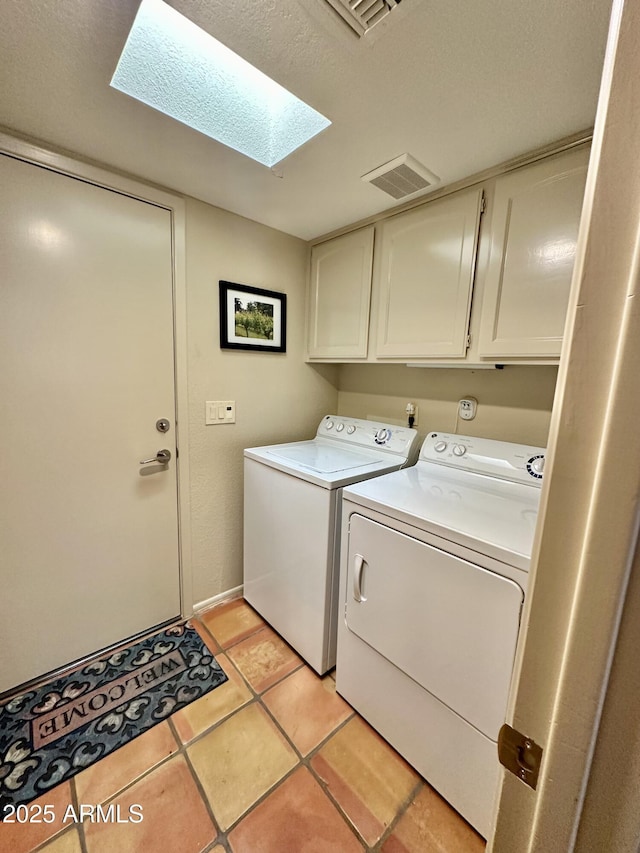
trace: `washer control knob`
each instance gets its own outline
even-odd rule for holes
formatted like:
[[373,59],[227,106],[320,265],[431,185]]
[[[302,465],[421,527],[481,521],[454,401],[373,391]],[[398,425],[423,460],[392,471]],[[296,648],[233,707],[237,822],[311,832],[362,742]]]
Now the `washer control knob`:
[[329,430],[333,429],[334,425],[334,423],[332,420],[328,420],[325,425],[325,427],[328,431]]
[[447,443],[441,440],[436,442],[434,446],[434,450],[439,453],[441,453],[445,451],[447,447]]
[[341,422],[337,424],[336,428],[336,432],[340,432],[343,431],[344,427],[344,424]]
[[350,436],[351,435],[356,431],[356,427],[353,425],[349,425],[347,428],[347,432]]
[[466,452],[466,447],[463,445],[458,444],[453,446],[452,450],[454,455],[458,457],[462,457]]
[[390,430],[386,428],[379,428],[375,434],[374,439],[377,444],[385,444],[390,437]]
[[545,461],[545,457],[542,455],[536,455],[527,460],[526,467],[530,475],[537,479],[541,479],[543,476]]

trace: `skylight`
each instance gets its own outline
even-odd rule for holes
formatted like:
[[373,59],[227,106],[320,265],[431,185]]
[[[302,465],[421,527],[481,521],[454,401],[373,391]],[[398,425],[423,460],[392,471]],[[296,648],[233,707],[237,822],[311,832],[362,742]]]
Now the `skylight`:
[[142,0],[141,4],[111,82],[111,86],[269,167],[279,162],[329,125],[330,121],[161,0]]

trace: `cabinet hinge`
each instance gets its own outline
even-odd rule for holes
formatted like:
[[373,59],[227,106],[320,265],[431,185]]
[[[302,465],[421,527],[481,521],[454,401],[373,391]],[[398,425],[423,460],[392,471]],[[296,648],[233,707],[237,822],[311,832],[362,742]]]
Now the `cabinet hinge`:
[[515,775],[531,788],[536,789],[543,752],[542,748],[530,738],[522,734],[505,723],[500,730],[498,738],[498,755],[500,763],[508,770]]
[[480,214],[483,214],[486,210],[486,197],[483,191],[482,194],[481,199]]

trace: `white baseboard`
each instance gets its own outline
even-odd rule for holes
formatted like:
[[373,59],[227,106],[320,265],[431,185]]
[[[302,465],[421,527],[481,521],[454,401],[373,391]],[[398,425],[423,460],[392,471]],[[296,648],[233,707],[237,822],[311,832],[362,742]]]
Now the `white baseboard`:
[[210,598],[194,604],[194,613],[196,614],[211,607],[242,596],[243,590],[243,584]]

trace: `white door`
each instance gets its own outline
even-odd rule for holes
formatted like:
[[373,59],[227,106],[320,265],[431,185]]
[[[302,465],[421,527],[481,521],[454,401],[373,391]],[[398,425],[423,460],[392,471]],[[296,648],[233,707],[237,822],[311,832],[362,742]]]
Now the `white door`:
[[[0,526],[0,692],[179,615],[180,611],[175,427],[171,213],[166,209],[2,155],[0,161],[3,218],[0,227],[0,480],[3,492]],[[140,463],[166,448],[172,455],[167,465]],[[172,424],[166,435],[156,430],[156,422],[164,417]]]
[[491,248],[482,307],[479,354],[489,357],[532,357],[559,356],[561,350],[589,157],[589,148],[581,147],[541,161],[497,178],[489,236]]
[[424,205],[414,210],[391,217],[380,225],[381,240],[379,258],[375,266],[374,287],[378,292],[377,358],[463,357],[466,353],[467,339],[482,199],[482,190],[472,189]]
[[369,226],[312,247],[311,252],[311,275],[309,321],[309,357],[314,358],[367,358],[372,265],[373,261],[374,226]]
[[346,624],[349,629],[442,702],[494,741],[504,720],[518,634],[523,594],[522,589],[512,581],[418,540],[354,513],[350,516],[346,613]]

